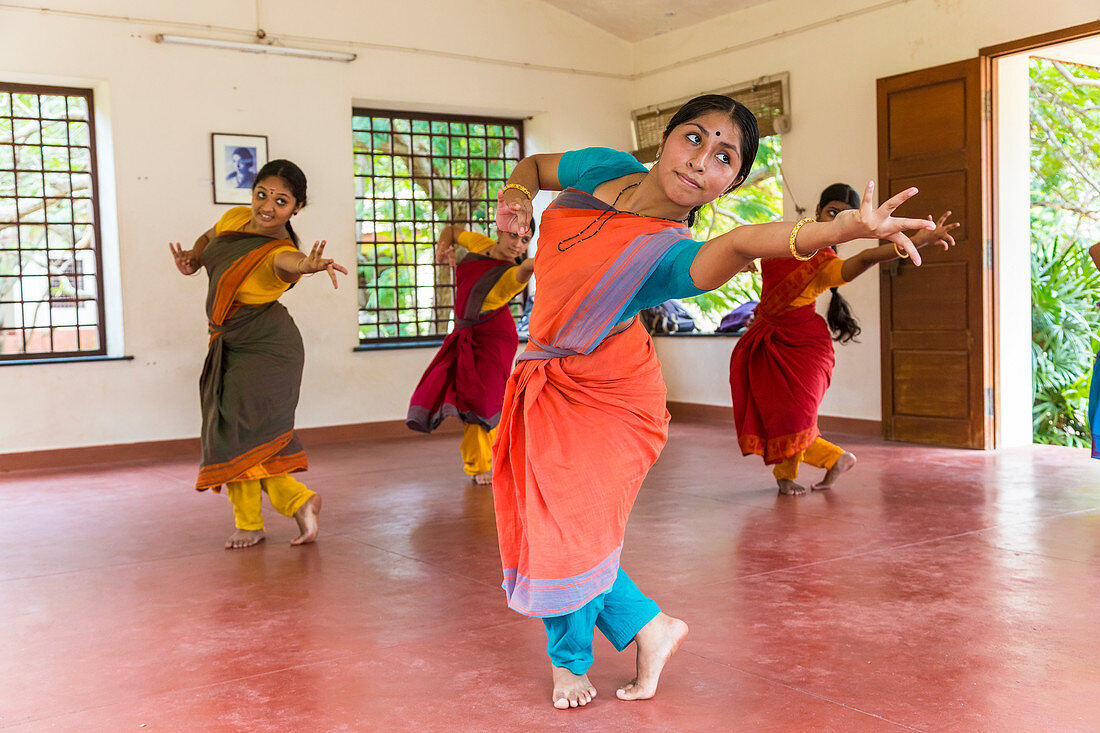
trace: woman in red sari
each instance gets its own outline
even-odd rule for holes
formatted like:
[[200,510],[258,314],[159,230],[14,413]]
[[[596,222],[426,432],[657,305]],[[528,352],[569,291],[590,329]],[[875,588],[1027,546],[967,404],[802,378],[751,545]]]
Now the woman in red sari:
[[[758,454],[771,466],[781,495],[803,495],[807,490],[796,482],[799,465],[804,462],[827,471],[821,481],[811,485],[813,490],[830,489],[840,475],[855,466],[856,456],[821,438],[817,423],[818,408],[831,381],[834,358],[832,339],[844,344],[858,336],[861,330],[847,303],[836,289],[879,263],[898,259],[900,252],[893,243],[869,248],[848,259],[840,259],[832,248],[822,250],[811,260],[772,259],[761,262],[762,291],[752,324],[735,346],[731,357],[730,378],[738,440],[744,455]],[[852,187],[838,182],[823,190],[816,211],[817,222],[831,222],[842,212],[860,208],[860,198]],[[946,248],[955,244],[950,233],[959,223],[945,224],[951,212],[943,214],[932,231],[922,230],[911,236],[917,249],[937,242]],[[818,296],[832,289],[827,321],[817,314],[814,304]]]
[[508,383],[494,457],[494,498],[507,604],[519,613],[544,619],[554,681],[553,704],[562,709],[588,704],[596,693],[587,677],[596,627],[621,651],[633,642],[637,649],[637,675],[616,692],[623,701],[653,696],[661,670],[687,634],[687,624],[664,613],[636,587],[619,565],[626,523],[641,483],[666,442],[668,419],[661,371],[650,338],[635,316],[640,310],[671,298],[689,297],[719,286],[757,257],[810,256],[818,249],[863,236],[889,237],[919,259],[902,230],[928,226],[920,221],[894,219],[889,213],[916,192],[911,188],[875,210],[868,205],[828,223],[774,223],[742,227],[705,242],[692,241],[688,229],[698,208],[733,189],[746,178],[756,154],[758,135],[755,118],[742,104],[718,95],[704,95],[684,105],[667,125],[657,161],[649,172],[628,154],[600,147],[522,159],[498,197],[498,228],[522,234],[531,218],[531,197],[540,190],[565,190],[544,213],[534,273],[540,288],[531,317],[528,345]]
[[[465,472],[479,485],[491,484],[492,446],[500,416],[506,382],[513,365],[519,342],[515,322],[508,306],[513,297],[525,289],[533,271],[534,260],[528,259],[517,265],[517,260],[526,254],[532,235],[530,229],[524,236],[503,232],[495,241],[483,235],[450,225],[442,230],[437,250],[437,260],[450,263],[456,270],[455,324],[414,390],[406,420],[407,427],[428,434],[448,416],[458,417],[466,425],[460,448]],[[469,252],[456,266],[454,250],[456,243]]]

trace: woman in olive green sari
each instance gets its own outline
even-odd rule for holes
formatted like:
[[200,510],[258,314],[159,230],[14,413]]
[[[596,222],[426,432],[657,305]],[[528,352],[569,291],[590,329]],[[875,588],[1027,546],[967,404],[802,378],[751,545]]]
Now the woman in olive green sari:
[[294,431],[294,414],[298,400],[304,357],[301,335],[279,297],[303,275],[327,270],[336,288],[336,271],[347,274],[347,270],[323,256],[325,241],[316,242],[307,256],[300,251],[290,220],[306,203],[306,178],[300,169],[288,160],[272,160],[255,177],[251,206],[231,209],[187,251],[177,243],[170,245],[178,270],[188,276],[205,267],[210,279],[206,308],[210,332],[209,350],[200,380],[202,415],[202,463],[195,489],[219,491],[225,483],[235,516],[236,530],[225,543],[227,549],[247,548],[265,539],[260,507],[262,493],[267,493],[275,510],[296,520],[301,534],[290,544],[305,544],[316,540],[321,498],[288,474],[307,469],[306,455]]

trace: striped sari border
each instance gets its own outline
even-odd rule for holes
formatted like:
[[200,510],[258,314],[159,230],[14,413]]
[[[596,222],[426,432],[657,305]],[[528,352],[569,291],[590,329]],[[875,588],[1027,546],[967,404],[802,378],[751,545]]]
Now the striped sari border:
[[585,297],[575,313],[553,339],[553,346],[570,349],[580,353],[589,353],[604,340],[615,324],[615,319],[636,294],[641,286],[650,276],[662,258],[674,244],[684,239],[689,234],[684,230],[677,228],[637,237],[623,251],[603,274],[597,283]]
[[550,617],[564,615],[578,610],[595,598],[611,589],[618,574],[622,545],[618,545],[612,553],[588,571],[568,578],[554,579],[533,579],[519,573],[517,568],[505,568],[503,572],[504,579],[502,585],[508,597],[508,606],[521,614],[536,617]]
[[[195,488],[200,491],[209,488],[217,487],[235,478],[249,468],[262,463],[267,463],[286,447],[293,437],[295,431],[291,430],[273,439],[255,447],[225,462],[207,465],[201,467]],[[302,467],[294,470],[305,470],[304,451],[301,455]]]

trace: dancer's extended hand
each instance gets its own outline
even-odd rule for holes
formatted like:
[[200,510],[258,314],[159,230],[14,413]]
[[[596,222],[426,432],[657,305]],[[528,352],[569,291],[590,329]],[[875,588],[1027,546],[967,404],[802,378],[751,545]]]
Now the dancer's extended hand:
[[339,288],[336,276],[337,271],[347,275],[349,270],[337,264],[333,259],[324,258],[323,254],[326,243],[325,239],[314,243],[309,255],[299,260],[297,266],[299,274],[307,274],[324,271],[329,273],[334,288]]
[[894,196],[875,209],[871,203],[874,190],[874,181],[869,181],[860,208],[841,211],[832,222],[841,229],[840,241],[865,238],[888,239],[906,251],[915,265],[921,265],[921,260],[917,248],[903,232],[907,230],[934,230],[937,226],[932,220],[903,218],[892,216],[893,211],[918,192],[918,188],[912,187]]
[[192,250],[183,250],[181,243],[168,243],[171,250],[176,267],[183,275],[191,275],[197,272],[201,266],[196,257],[195,258]]
[[[949,209],[941,215],[935,222],[936,228],[930,231],[926,230],[919,231],[911,237],[911,241],[919,248],[935,244],[940,244],[946,250],[955,245],[955,241],[950,232],[962,225],[960,222],[946,223],[952,213]],[[928,220],[932,221],[933,217],[929,215]]]
[[496,223],[498,230],[513,233],[521,236],[529,232],[530,223],[533,218],[533,206],[531,200],[520,191],[514,188],[500,190],[497,195]]
[[449,265],[451,268],[456,266],[455,242],[453,238],[445,238],[437,242],[435,256],[436,263]]

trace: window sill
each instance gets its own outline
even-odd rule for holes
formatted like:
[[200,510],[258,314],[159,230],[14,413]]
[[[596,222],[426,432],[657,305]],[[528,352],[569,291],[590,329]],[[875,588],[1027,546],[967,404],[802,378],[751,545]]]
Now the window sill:
[[[427,341],[399,342],[379,342],[366,344],[362,344],[354,348],[352,352],[365,352],[385,350],[410,349],[439,348],[442,344],[443,338],[437,340]],[[525,344],[529,340],[524,336],[520,336],[519,341],[520,344]]]
[[744,335],[744,331],[738,332],[699,332],[695,332],[660,334],[653,334],[652,337],[657,338],[666,338],[670,337],[675,338],[705,338],[709,337],[728,338],[737,338]]
[[56,357],[47,357],[31,359],[22,359],[0,360],[0,367],[6,366],[27,365],[36,365],[66,363],[76,363],[110,361],[130,361],[134,360],[134,356],[120,356],[120,357],[100,355],[94,356],[78,356]]
[[364,352],[401,349],[414,349],[437,348],[443,344],[443,338],[437,340],[421,341],[374,342],[366,344],[361,344],[353,348],[353,352]]

